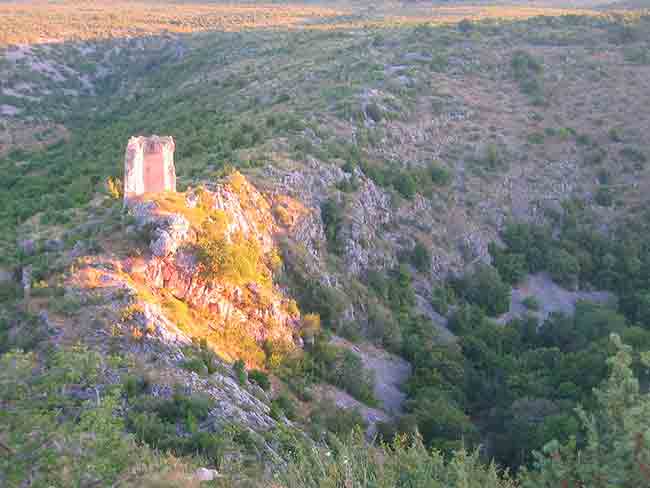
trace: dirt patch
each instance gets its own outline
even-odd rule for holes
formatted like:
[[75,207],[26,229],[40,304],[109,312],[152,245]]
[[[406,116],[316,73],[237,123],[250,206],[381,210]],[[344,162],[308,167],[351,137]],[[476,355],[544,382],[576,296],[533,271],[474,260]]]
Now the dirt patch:
[[14,106],[5,104],[1,104],[3,105],[0,105],[0,114],[6,116],[14,116],[18,114],[21,110]]
[[427,294],[425,288],[427,283],[418,283],[416,286],[416,307],[418,312],[431,320],[435,330],[439,338],[442,343],[450,343],[455,341],[456,337],[447,327],[448,322],[447,318],[435,311],[430,301],[426,296]]
[[374,391],[375,395],[382,405],[385,412],[391,415],[397,415],[401,413],[406,394],[400,390],[411,374],[411,365],[406,360],[369,344],[353,344],[341,337],[333,337],[332,343],[338,346],[348,348],[360,357],[365,368],[373,372],[375,376],[375,384]]
[[[497,319],[501,323],[506,323],[510,320],[528,313],[532,313],[543,321],[553,312],[559,312],[571,316],[575,310],[575,306],[578,301],[588,301],[596,303],[607,303],[616,299],[611,293],[604,291],[569,291],[552,281],[549,275],[545,273],[531,275],[519,286],[513,289],[511,298],[510,311]],[[527,297],[534,297],[539,305],[539,310],[530,312],[526,307],[523,302]]]
[[390,420],[390,416],[382,410],[375,408],[369,407],[355,399],[345,392],[331,385],[320,385],[316,391],[317,395],[322,399],[330,399],[339,408],[347,410],[352,410],[356,409],[361,415],[367,423],[366,435],[370,438],[374,437],[377,431],[376,426],[378,422],[386,422]]

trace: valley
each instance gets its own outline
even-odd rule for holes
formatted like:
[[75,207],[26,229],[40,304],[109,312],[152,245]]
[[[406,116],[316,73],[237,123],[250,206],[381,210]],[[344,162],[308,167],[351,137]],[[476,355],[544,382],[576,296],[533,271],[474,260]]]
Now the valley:
[[[573,465],[575,450],[634,487],[650,481],[644,469],[650,443],[616,454],[626,467],[589,452],[591,426],[581,409],[613,416],[610,400],[630,388],[626,427],[601,440],[643,431],[647,384],[644,352],[650,348],[650,215],[646,207],[650,173],[650,5],[614,1],[381,2],[129,2],[125,1],[0,2],[0,389],[0,483],[9,486],[460,486],[461,472],[485,486],[500,487],[589,486],[591,471]],[[125,196],[125,149],[130,137],[172,136],[175,171],[171,190]],[[572,474],[549,475],[562,464]]]

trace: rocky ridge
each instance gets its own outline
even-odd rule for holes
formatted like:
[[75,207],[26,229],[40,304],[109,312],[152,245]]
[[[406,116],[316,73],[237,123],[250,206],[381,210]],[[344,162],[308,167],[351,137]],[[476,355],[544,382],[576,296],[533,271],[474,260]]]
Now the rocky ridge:
[[[279,195],[264,195],[239,174],[226,181],[176,194],[146,195],[129,203],[122,237],[115,236],[114,241],[128,241],[127,249],[111,249],[111,242],[105,241],[102,252],[92,255],[85,244],[75,247],[69,254],[74,270],[67,278],[64,301],[79,306],[78,318],[61,320],[56,312],[49,320],[55,330],[54,341],[62,343],[73,342],[81,338],[108,353],[118,350],[154,365],[155,373],[150,389],[152,396],[166,398],[173,396],[174,385],[181,385],[187,393],[203,393],[217,402],[201,429],[214,430],[233,423],[259,434],[289,421],[282,417],[270,417],[270,396],[253,383],[239,384],[229,362],[241,356],[242,348],[248,348],[249,356],[244,355],[249,367],[259,367],[254,349],[260,350],[265,341],[279,342],[289,347],[300,347],[300,313],[292,300],[280,288],[259,283],[234,284],[224,280],[212,280],[202,277],[194,245],[200,232],[197,217],[207,211],[199,206],[211,201],[209,211],[222,211],[228,216],[227,239],[240,233],[257,241],[266,253],[273,253],[278,238],[300,239],[322,234],[322,227],[316,226],[314,213],[292,198]],[[222,358],[216,371],[206,376],[187,369],[185,365],[192,357],[197,339],[203,339]]]

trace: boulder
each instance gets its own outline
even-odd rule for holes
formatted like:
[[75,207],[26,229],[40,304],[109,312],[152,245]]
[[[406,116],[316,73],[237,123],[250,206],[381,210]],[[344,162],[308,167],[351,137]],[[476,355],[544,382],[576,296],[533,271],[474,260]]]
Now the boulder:
[[19,242],[18,246],[23,255],[28,256],[30,256],[34,254],[36,250],[36,245],[34,240],[32,239],[26,239]]
[[47,239],[44,243],[44,249],[49,252],[57,252],[63,250],[64,246],[64,242],[60,239]]
[[6,269],[0,268],[0,284],[13,282],[14,278],[14,274]]
[[156,237],[151,241],[150,248],[151,252],[156,256],[161,257],[165,257],[176,251],[177,243],[167,231],[163,230],[158,230],[156,233]]
[[219,475],[218,471],[213,469],[209,469],[201,467],[196,470],[195,474],[195,478],[200,482],[207,481],[212,481],[218,477]]

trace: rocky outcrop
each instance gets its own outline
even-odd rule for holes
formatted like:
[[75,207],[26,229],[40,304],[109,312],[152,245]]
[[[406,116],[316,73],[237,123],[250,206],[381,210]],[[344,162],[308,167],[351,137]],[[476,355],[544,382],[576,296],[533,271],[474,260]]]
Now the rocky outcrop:
[[377,246],[379,240],[375,237],[382,233],[382,228],[391,221],[391,199],[389,194],[382,190],[370,179],[357,170],[355,176],[359,182],[359,187],[352,200],[346,207],[346,215],[348,224],[344,230],[344,257],[347,268],[352,274],[358,274],[371,267],[383,267],[393,259],[391,251]]
[[[239,233],[255,239],[266,253],[273,251],[276,235],[283,232],[292,235],[295,228],[303,229],[301,222],[310,218],[311,212],[291,199],[284,201],[285,220],[281,221],[274,215],[272,203],[243,177],[237,173],[227,181],[198,190],[190,190],[185,196],[186,207],[178,209],[179,213],[165,213],[155,201],[134,200],[129,207],[134,219],[134,230],[150,239],[148,254],[139,259],[130,259],[125,262],[125,269],[133,277],[155,292],[165,291],[206,316],[210,327],[217,331],[228,325],[238,324],[245,329],[246,335],[261,344],[268,339],[292,343],[298,337],[299,315],[288,299],[279,290],[254,283],[235,285],[225,280],[209,280],[202,276],[199,262],[193,247],[198,231],[195,225],[191,225],[188,216],[199,205],[210,206],[203,211],[222,211],[227,217],[226,239]],[[184,216],[182,212],[191,212]]]
[[258,285],[252,284],[243,287],[235,286],[222,282],[212,282],[200,278],[195,256],[189,251],[180,251],[165,259],[152,257],[146,266],[145,275],[147,282],[151,287],[168,290],[175,297],[198,309],[209,312],[214,327],[220,327],[227,323],[235,323],[244,324],[248,335],[260,343],[268,339],[290,342],[297,331],[299,324],[298,316],[293,316],[286,312],[289,300],[275,293],[267,300],[262,295]]

